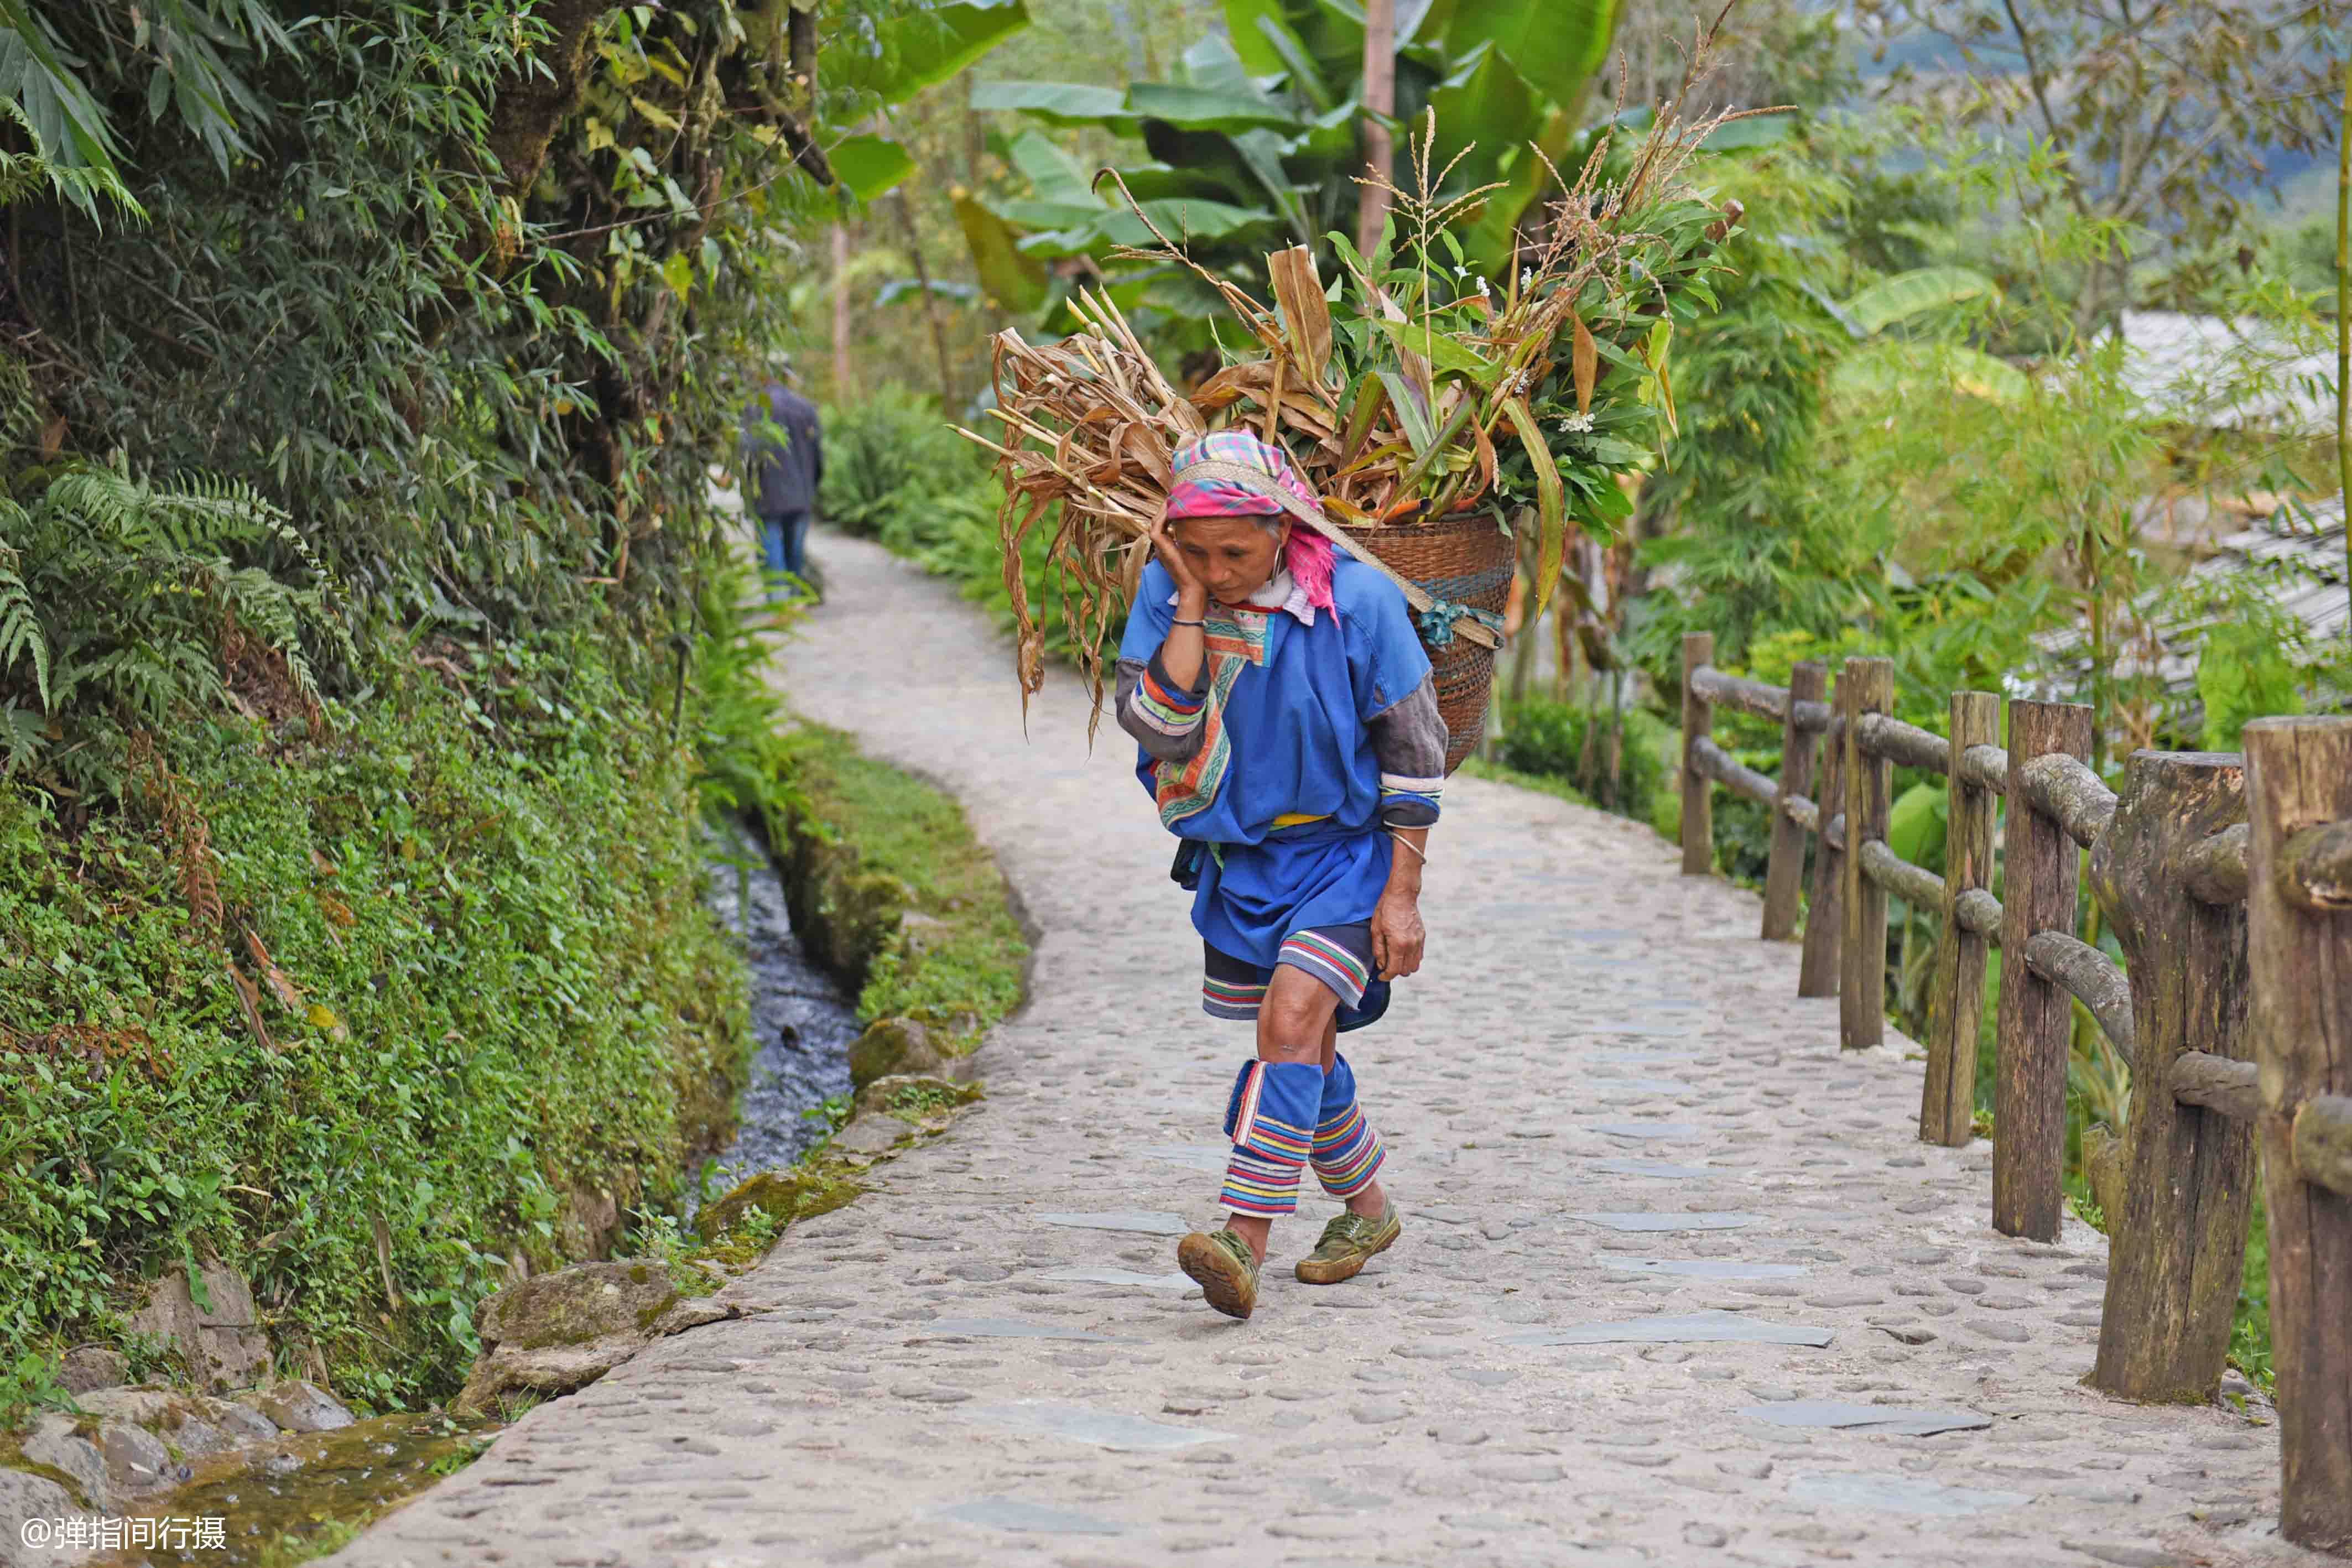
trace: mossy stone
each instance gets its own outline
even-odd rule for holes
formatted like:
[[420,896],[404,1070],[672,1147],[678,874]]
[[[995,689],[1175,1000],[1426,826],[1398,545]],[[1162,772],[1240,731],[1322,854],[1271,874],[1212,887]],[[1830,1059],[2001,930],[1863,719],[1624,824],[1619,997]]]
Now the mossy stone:
[[950,1060],[932,1039],[925,1026],[909,1019],[882,1019],[870,1025],[850,1049],[849,1061],[853,1083],[860,1090],[885,1077],[937,1074]]
[[961,1107],[982,1097],[983,1092],[978,1084],[958,1083],[948,1079],[927,1074],[895,1074],[874,1080],[858,1092],[854,1105],[856,1115],[892,1114],[912,1118]]
[[577,1264],[515,1284],[486,1300],[477,1315],[477,1330],[483,1341],[525,1350],[583,1344],[610,1334],[638,1333],[640,1318],[651,1308],[656,1312],[671,1304],[675,1288],[666,1270],[635,1260]]
[[703,1208],[697,1217],[697,1229],[706,1241],[716,1240],[756,1210],[783,1223],[834,1211],[849,1204],[865,1189],[835,1166],[819,1162],[783,1172],[761,1173],[746,1179],[719,1199]]

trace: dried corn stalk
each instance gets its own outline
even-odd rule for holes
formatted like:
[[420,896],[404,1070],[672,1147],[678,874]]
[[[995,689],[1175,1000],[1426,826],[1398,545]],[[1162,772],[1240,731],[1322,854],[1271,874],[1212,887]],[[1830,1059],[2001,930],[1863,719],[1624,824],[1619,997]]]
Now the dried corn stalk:
[[[1660,323],[1694,298],[1712,301],[1703,284],[1739,207],[1714,208],[1678,180],[1703,139],[1733,114],[1685,123],[1671,110],[1659,117],[1616,182],[1604,182],[1606,135],[1562,191],[1499,297],[1487,287],[1440,300],[1431,263],[1435,238],[1486,193],[1439,199],[1446,171],[1431,168],[1434,120],[1414,147],[1415,189],[1390,188],[1404,233],[1396,256],[1341,256],[1354,285],[1349,308],[1335,320],[1310,251],[1299,246],[1268,256],[1271,309],[1227,279],[1196,267],[1172,242],[1121,253],[1129,259],[1189,267],[1220,296],[1256,344],[1256,353],[1228,364],[1188,394],[1170,384],[1108,294],[1082,291],[1069,302],[1081,328],[1055,344],[1030,344],[1011,329],[994,339],[995,437],[959,431],[994,453],[1005,494],[999,527],[1024,701],[1044,682],[1043,642],[1024,582],[1022,544],[1053,517],[1049,559],[1061,575],[1066,620],[1099,716],[1104,680],[1096,637],[1132,596],[1165,502],[1173,449],[1210,429],[1241,425],[1286,448],[1336,523],[1356,529],[1412,527],[1416,518],[1486,507],[1502,526],[1539,533],[1539,595],[1556,580],[1570,517],[1564,468],[1586,479],[1633,465],[1571,439],[1593,430],[1597,386],[1604,418],[1648,417],[1666,395]],[[1578,496],[1617,495],[1614,484],[1580,486]]]

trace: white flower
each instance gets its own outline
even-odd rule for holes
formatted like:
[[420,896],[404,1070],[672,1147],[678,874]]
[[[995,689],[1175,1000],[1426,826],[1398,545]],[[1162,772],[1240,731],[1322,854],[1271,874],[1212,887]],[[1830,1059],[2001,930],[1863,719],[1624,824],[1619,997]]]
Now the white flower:
[[1594,427],[1593,417],[1588,413],[1577,413],[1566,416],[1559,423],[1559,429],[1564,434],[1580,434],[1591,432]]

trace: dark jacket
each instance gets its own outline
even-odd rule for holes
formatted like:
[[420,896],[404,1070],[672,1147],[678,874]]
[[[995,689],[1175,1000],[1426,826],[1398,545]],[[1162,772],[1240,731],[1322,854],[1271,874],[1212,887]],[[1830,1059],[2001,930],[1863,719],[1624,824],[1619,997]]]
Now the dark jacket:
[[[742,413],[741,452],[746,501],[755,512],[764,517],[814,510],[824,469],[818,410],[808,400],[777,382],[767,384],[763,402],[749,403]],[[767,424],[781,427],[789,439],[780,441]]]

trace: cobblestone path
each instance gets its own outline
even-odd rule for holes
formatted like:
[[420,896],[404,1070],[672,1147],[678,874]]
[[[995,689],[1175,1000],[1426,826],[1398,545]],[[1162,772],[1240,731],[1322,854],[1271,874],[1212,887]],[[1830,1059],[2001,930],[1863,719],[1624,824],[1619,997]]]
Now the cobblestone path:
[[1090,758],[1076,683],[1057,674],[1022,721],[1003,645],[951,591],[867,546],[822,538],[831,597],[781,667],[795,706],[955,789],[1042,928],[1029,1005],[984,1047],[988,1100],[947,1136],[878,1167],[869,1197],[796,1228],[734,1294],[772,1310],[671,1338],[580,1395],[534,1409],[470,1469],[379,1526],[335,1561],[347,1564],[934,1565],[1813,1563],[2018,1565],[2315,1563],[2275,1542],[2274,1433],[2223,1409],[2134,1408],[2084,1392],[2102,1301],[2103,1239],[2071,1220],[2061,1246],[2019,1244],[1988,1227],[1989,1151],[1924,1148],[1912,1135],[1921,1070],[1894,1051],[1841,1057],[1832,1001],[1795,1000],[1796,949],[1756,941],[1756,902],[1719,881],[1677,877],[1675,852],[1642,828],[1534,793],[1460,779],[1430,848],[1430,960],[1381,1026],[1349,1040],[1405,1219],[1403,1240],[1350,1285],[1310,1289],[1288,1274],[1332,1207],[1318,1197],[1278,1228],[1258,1316],[1240,1325],[1211,1313],[1173,1269],[1174,1233],[1213,1218],[1223,1104],[1249,1032],[1197,1012],[1198,949],[1123,737],[1107,722]]

